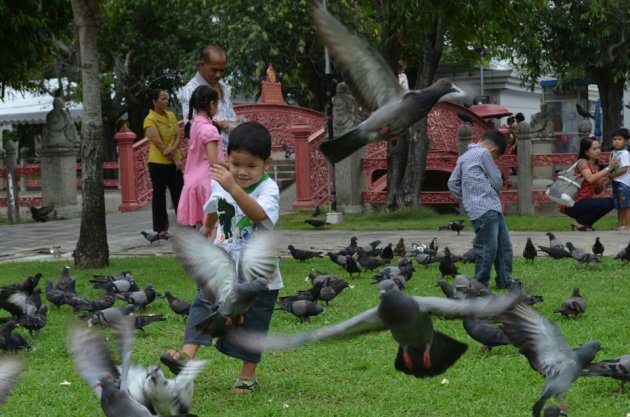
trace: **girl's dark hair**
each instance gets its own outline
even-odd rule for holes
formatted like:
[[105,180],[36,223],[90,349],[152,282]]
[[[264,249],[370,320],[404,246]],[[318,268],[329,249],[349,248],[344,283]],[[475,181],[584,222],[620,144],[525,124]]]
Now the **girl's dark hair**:
[[591,148],[593,142],[597,140],[599,140],[595,137],[584,137],[580,142],[579,152],[578,155],[578,159],[584,159],[588,160],[589,159],[587,155],[586,156],[587,151]]
[[[207,85],[199,85],[193,92],[189,101],[189,111],[187,117],[188,121],[185,126],[185,137],[190,138],[190,131],[193,114],[194,109],[197,113],[201,110],[209,111],[211,102],[218,102],[218,95],[216,91]],[[212,120],[213,125],[220,131],[219,126]]]

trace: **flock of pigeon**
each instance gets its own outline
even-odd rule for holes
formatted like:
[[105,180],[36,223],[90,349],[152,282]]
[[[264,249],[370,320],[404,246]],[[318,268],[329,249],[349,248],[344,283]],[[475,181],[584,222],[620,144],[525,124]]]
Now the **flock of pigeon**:
[[[76,292],[76,281],[70,274],[70,267],[64,266],[56,282],[47,280],[43,291],[39,284],[43,277],[39,273],[17,282],[0,287],[0,307],[11,315],[0,318],[0,349],[8,353],[0,362],[0,405],[4,402],[18,378],[23,365],[24,357],[15,353],[30,349],[34,342],[15,330],[19,328],[27,329],[32,338],[45,330],[49,309],[48,305],[42,302],[42,292],[53,309],[58,309],[67,304],[84,324],[74,326],[69,333],[69,344],[78,372],[93,389],[106,416],[186,416],[191,403],[194,377],[204,368],[205,361],[190,361],[184,364],[171,361],[165,363],[174,374],[173,378],[166,378],[159,365],[142,366],[130,363],[130,357],[134,330],[145,331],[145,327],[157,321],[165,321],[164,315],[146,314],[137,314],[159,298],[166,298],[171,309],[177,314],[187,316],[191,304],[166,292],[163,297],[149,283],[141,290],[130,271],[125,271],[115,276],[94,276],[90,281],[94,288],[103,290],[103,294],[91,301]],[[117,366],[101,333],[95,329],[97,325],[114,329],[119,339],[119,355],[121,363]],[[115,306],[116,301],[122,301],[125,306]]]
[[[379,284],[380,304],[340,323],[299,334],[267,336],[237,330],[231,333],[232,339],[242,346],[260,351],[284,349],[321,340],[350,338],[376,331],[389,330],[400,347],[395,362],[396,370],[417,377],[429,377],[441,374],[454,364],[466,350],[468,346],[433,328],[432,317],[461,319],[466,333],[489,351],[496,346],[513,345],[526,357],[532,368],[546,378],[541,392],[531,411],[533,416],[554,416],[565,415],[566,404],[543,406],[552,395],[561,400],[572,383],[580,376],[604,376],[621,381],[619,392],[630,377],[630,355],[594,363],[595,356],[601,348],[599,341],[591,340],[575,349],[570,348],[556,325],[538,312],[533,305],[543,301],[543,296],[527,294],[523,289],[511,289],[507,295],[499,296],[474,279],[458,274],[456,262],[475,262],[472,249],[462,256],[452,254],[447,247],[440,249],[436,237],[428,244],[413,243],[408,251],[402,237],[396,245],[390,243],[384,246],[377,240],[361,246],[356,237],[351,237],[349,245],[341,251],[327,253],[288,246],[290,256],[301,262],[314,258],[330,258],[332,268],[344,268],[350,280],[357,274],[373,271],[371,283]],[[322,313],[324,309],[317,301],[329,301],[347,288],[353,288],[348,282],[329,272],[311,272],[307,278],[312,287],[280,298],[281,308],[303,320]],[[523,253],[526,260],[533,262],[539,252],[554,258],[572,258],[581,265],[600,261],[605,249],[601,240],[596,238],[591,252],[576,248],[569,242],[563,244],[549,231],[549,245],[536,247],[529,237]],[[442,278],[437,283],[447,298],[409,296],[404,291],[417,266],[427,267],[436,262]],[[587,303],[576,287],[572,293],[554,312],[564,317],[576,317],[585,313]],[[464,226],[464,221],[452,221],[439,229],[460,232]],[[630,261],[630,244],[614,257],[625,262]],[[452,285],[443,278],[454,277]],[[389,265],[395,260],[396,266]]]

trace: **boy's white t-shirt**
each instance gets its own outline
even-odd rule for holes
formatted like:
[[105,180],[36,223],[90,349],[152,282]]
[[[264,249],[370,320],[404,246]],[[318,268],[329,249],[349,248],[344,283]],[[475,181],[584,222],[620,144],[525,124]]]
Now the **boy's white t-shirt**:
[[621,150],[613,150],[611,154],[611,160],[618,160],[618,164],[616,169],[627,166],[629,169],[623,174],[617,177],[613,178],[613,181],[617,181],[622,183],[630,187],[630,152],[627,150],[623,149]]
[[[262,222],[255,224],[246,216],[230,194],[216,181],[212,181],[212,194],[203,207],[205,213],[216,213],[219,218],[214,244],[226,250],[238,264],[241,249],[251,237],[256,228],[263,228],[271,231],[279,218],[279,189],[276,183],[265,173],[261,182],[245,191],[262,207],[267,216]],[[279,269],[277,266],[274,279],[268,286],[271,291],[282,288],[283,284]]]

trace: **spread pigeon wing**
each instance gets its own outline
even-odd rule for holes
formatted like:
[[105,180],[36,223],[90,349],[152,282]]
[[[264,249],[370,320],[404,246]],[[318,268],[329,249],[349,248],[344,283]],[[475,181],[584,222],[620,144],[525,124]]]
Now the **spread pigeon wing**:
[[327,11],[323,7],[319,2],[314,2],[312,9],[313,18],[317,32],[322,42],[327,48],[334,60],[336,66],[341,72],[345,81],[348,85],[357,101],[361,106],[370,110],[374,110],[393,100],[401,97],[405,92],[399,84],[397,78],[382,56],[370,45],[351,32]]
[[22,361],[19,357],[15,356],[13,357],[7,357],[0,360],[0,406],[4,403],[16,382],[22,369]]
[[371,332],[382,331],[386,329],[383,323],[378,316],[377,312],[377,308],[372,308],[361,313],[347,320],[334,325],[314,330],[314,331],[301,333],[289,336],[271,336],[265,337],[257,333],[241,331],[242,330],[234,331],[229,335],[230,340],[235,343],[248,349],[258,351],[286,349],[307,343],[319,341],[319,340],[348,338]]
[[272,283],[274,276],[274,272],[277,266],[275,243],[271,233],[258,230],[255,234],[253,238],[249,240],[243,249],[240,258],[238,268],[238,282],[252,282],[258,278],[264,278]]
[[177,227],[172,230],[170,239],[176,256],[188,274],[195,278],[197,284],[206,299],[213,304],[217,304],[226,298],[232,290],[237,279],[235,265],[230,255],[190,228]]
[[100,334],[92,328],[84,326],[75,326],[70,329],[68,338],[70,350],[74,358],[75,366],[77,371],[95,392],[100,399],[102,390],[98,382],[107,377],[116,377],[118,372],[110,353]]
[[490,317],[502,313],[514,305],[518,299],[518,295],[514,294],[510,294],[503,297],[486,297],[467,299],[452,299],[436,297],[422,297],[416,296],[412,297],[418,306],[419,311],[446,318],[483,317]]
[[512,343],[528,360],[532,368],[546,377],[558,374],[573,361],[572,351],[565,341],[557,327],[550,321],[538,313],[535,309],[522,303],[518,303],[510,310],[500,315],[498,319],[503,325],[504,331]]

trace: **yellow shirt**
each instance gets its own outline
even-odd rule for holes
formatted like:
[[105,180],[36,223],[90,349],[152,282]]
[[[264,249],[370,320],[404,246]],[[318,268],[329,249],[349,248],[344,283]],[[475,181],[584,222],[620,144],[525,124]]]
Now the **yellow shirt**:
[[[165,115],[161,115],[153,110],[149,110],[149,113],[146,117],[143,124],[143,128],[145,131],[148,127],[153,126],[158,130],[161,140],[166,146],[170,146],[176,141],[178,133],[177,120],[174,113],[167,111]],[[169,158],[163,155],[157,146],[150,141],[150,147],[148,159],[148,162],[164,164],[173,164],[174,162]]]

